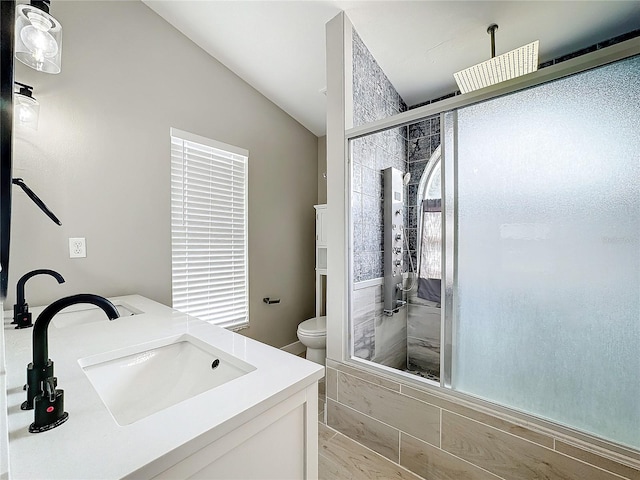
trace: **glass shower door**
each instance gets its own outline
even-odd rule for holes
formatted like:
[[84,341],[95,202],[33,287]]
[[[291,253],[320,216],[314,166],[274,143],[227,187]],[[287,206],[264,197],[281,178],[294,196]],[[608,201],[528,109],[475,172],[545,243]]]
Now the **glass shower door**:
[[455,127],[447,129],[445,173],[453,178],[455,211],[452,337],[453,342],[451,388],[640,449],[640,212],[640,58],[635,57],[445,114],[445,123]]

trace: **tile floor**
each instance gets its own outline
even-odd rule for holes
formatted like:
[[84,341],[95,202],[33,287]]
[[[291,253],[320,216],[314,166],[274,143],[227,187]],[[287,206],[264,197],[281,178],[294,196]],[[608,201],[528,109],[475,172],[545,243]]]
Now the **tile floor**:
[[325,382],[323,378],[318,384],[319,398],[318,404],[319,410],[319,422],[318,426],[319,438],[318,442],[319,460],[319,480],[422,480],[422,477],[418,476],[344,435],[326,425],[324,417],[325,391]]
[[319,480],[422,480],[422,478],[409,471],[325,425],[319,421],[319,441],[318,445],[319,453]]
[[[318,480],[423,480],[423,478],[412,473],[375,452],[367,448],[326,425],[324,417],[325,391],[325,380],[321,379],[318,384],[319,399],[318,404],[319,422],[318,427],[319,439],[318,443],[319,459]],[[300,356],[304,358],[304,351]]]

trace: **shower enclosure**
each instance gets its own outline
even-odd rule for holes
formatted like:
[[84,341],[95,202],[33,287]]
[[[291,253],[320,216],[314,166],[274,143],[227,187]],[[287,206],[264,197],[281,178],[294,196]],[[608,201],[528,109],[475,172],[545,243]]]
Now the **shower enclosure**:
[[[352,178],[352,224],[354,280],[353,299],[354,313],[353,324],[354,356],[438,382],[440,375],[440,299],[422,295],[425,288],[424,279],[430,279],[432,291],[439,291],[440,234],[437,230],[434,238],[434,219],[432,213],[422,214],[420,210],[427,207],[426,199],[440,199],[440,117],[434,116],[403,127],[396,128],[353,140],[351,144]],[[396,173],[398,189],[402,189],[400,197],[392,199],[385,210],[385,188],[391,193],[392,171]],[[418,271],[428,271],[431,275],[419,280]],[[419,241],[424,235],[431,236],[424,245]],[[419,261],[427,261],[429,267],[422,270]],[[404,283],[401,276],[393,275],[397,271],[405,275]],[[423,226],[422,217],[428,220]],[[438,285],[432,281],[435,276]]]
[[[442,112],[437,115],[350,139],[351,231],[351,352],[354,359],[401,371],[406,377],[488,401],[635,448],[640,449],[640,193],[640,57],[636,56],[495,98]],[[402,301],[390,316],[384,314],[385,287],[384,276],[384,170],[390,167],[411,176],[403,195],[403,220]]]

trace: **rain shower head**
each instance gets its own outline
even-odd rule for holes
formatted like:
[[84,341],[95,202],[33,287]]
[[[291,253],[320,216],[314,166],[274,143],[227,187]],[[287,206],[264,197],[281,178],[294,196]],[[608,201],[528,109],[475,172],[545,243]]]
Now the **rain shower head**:
[[495,32],[498,28],[497,24],[493,24],[486,30],[491,36],[491,59],[455,73],[454,77],[462,94],[466,93],[537,71],[538,67],[538,56],[539,40],[535,41],[496,57],[495,52]]

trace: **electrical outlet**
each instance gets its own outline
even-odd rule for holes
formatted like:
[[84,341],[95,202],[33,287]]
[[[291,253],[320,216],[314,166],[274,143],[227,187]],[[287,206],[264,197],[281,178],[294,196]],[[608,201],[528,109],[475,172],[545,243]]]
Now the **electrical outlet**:
[[86,242],[85,238],[69,238],[69,252],[70,258],[86,258]]

